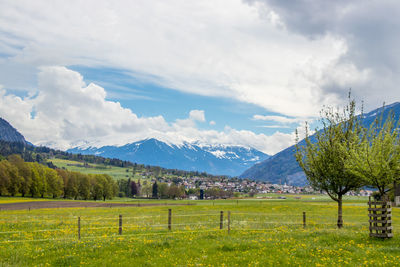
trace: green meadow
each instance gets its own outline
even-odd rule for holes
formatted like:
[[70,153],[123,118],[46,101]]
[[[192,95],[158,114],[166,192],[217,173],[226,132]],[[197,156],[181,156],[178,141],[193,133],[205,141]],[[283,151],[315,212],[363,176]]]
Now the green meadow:
[[[294,196],[288,195],[286,200],[270,199],[240,199],[208,201],[140,200],[123,199],[124,203],[131,202],[139,205],[131,207],[92,208],[67,208],[28,210],[0,210],[0,266],[75,266],[79,265],[96,266],[393,266],[400,265],[400,235],[397,231],[399,227],[399,209],[393,208],[394,238],[382,240],[369,237],[367,209],[367,199],[354,197],[346,199],[344,205],[344,229],[337,230],[336,225],[337,203],[328,200],[325,196]],[[168,208],[172,211],[171,230],[168,230]],[[12,203],[14,198],[0,198],[0,203]],[[119,215],[122,215],[122,235],[119,235]],[[223,230],[220,229],[220,211],[223,211]],[[81,239],[78,239],[78,217],[80,217]],[[303,212],[306,212],[306,227],[303,227]],[[163,206],[143,206],[150,203],[163,204]],[[230,232],[228,232],[228,212],[230,212]]]
[[64,168],[68,170],[82,173],[87,174],[105,174],[109,175],[115,179],[118,180],[123,178],[127,178],[132,176],[132,168],[126,168],[113,166],[109,165],[99,164],[93,164],[91,163],[87,165],[89,167],[84,167],[83,163],[75,161],[66,160],[54,158],[47,160],[52,163],[59,168]]

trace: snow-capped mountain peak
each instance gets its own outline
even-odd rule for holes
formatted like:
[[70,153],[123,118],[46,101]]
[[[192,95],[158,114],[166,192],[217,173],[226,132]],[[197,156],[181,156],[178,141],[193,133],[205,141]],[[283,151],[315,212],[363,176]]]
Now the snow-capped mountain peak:
[[254,164],[268,158],[268,155],[251,148],[239,146],[200,144],[199,142],[176,144],[171,144],[152,138],[120,146],[105,146],[97,148],[89,145],[76,147],[68,150],[68,152],[75,153],[100,155],[100,156],[132,161],[140,164],[155,165],[167,168],[197,171],[204,171],[211,174],[222,175],[236,176]]

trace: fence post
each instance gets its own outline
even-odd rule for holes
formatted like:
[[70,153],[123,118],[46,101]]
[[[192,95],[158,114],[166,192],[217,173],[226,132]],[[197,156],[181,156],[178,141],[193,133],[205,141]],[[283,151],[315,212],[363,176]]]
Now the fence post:
[[81,222],[80,224],[81,221],[79,216],[78,218],[78,240],[82,239],[81,238]]
[[220,229],[223,229],[223,211],[221,211],[220,214]]
[[122,216],[120,213],[119,218],[119,235],[122,235]]
[[172,209],[169,209],[168,212],[168,230],[171,230],[172,216]]
[[303,228],[307,227],[306,226],[306,212],[303,212]]
[[231,213],[232,212],[228,211],[228,235],[230,232],[230,217]]

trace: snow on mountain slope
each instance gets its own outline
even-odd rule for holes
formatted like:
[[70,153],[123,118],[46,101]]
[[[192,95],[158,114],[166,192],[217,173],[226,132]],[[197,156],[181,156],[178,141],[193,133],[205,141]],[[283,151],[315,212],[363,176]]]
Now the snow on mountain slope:
[[160,166],[166,168],[187,170],[204,172],[217,175],[222,175],[237,176],[254,164],[266,159],[269,156],[255,149],[238,146],[216,145],[202,145],[195,143],[186,143],[178,145],[170,144],[165,143],[156,139],[148,139],[120,146],[106,146],[98,148],[89,146],[85,144],[81,147],[76,147],[68,150],[68,152],[74,153],[89,154],[132,161],[141,164]]

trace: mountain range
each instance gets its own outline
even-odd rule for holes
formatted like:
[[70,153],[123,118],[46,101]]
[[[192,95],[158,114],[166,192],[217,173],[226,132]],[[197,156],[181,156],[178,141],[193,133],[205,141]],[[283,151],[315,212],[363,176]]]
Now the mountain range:
[[0,140],[8,142],[15,142],[20,143],[27,144],[27,143],[23,135],[20,133],[5,120],[1,118],[0,119]]
[[202,145],[194,143],[185,143],[181,145],[169,144],[152,138],[120,146],[104,146],[99,148],[93,147],[75,147],[66,151],[70,153],[78,153],[86,155],[95,155],[105,157],[120,159],[147,165],[156,165],[165,168],[192,171],[206,172],[210,174],[221,175],[237,176],[256,163],[263,161],[270,156],[255,149],[241,146],[211,145]]
[[[295,159],[295,146],[291,146],[261,162],[256,164],[240,175],[240,178],[249,178],[257,180],[267,181],[276,184],[283,183],[302,186],[308,184],[304,173]],[[376,119],[377,117],[382,116],[384,121],[389,115],[391,111],[398,122],[400,115],[400,103],[397,102],[390,105],[376,109],[363,115],[361,119],[362,123],[365,127],[369,127]],[[301,140],[298,145],[305,145],[305,141]],[[311,136],[312,141],[313,136]]]
[[[295,150],[294,146],[289,147],[278,153],[272,156],[267,155],[255,149],[239,146],[215,145],[207,145],[195,143],[185,143],[180,145],[176,145],[163,142],[156,139],[148,139],[128,144],[121,146],[104,146],[99,148],[87,146],[76,147],[68,150],[67,152],[88,155],[93,155],[129,161],[141,164],[157,166],[172,169],[205,172],[216,175],[226,175],[265,181],[276,184],[277,183],[303,186],[307,184],[306,177],[296,161],[294,156]],[[397,122],[400,116],[400,103],[395,103],[383,108],[381,107],[363,115],[362,119],[362,123],[367,127],[376,120],[377,116],[383,116],[384,120],[392,112]],[[5,120],[0,118],[0,141],[15,142],[29,144],[22,135]],[[302,140],[299,145],[304,145],[306,141]]]

